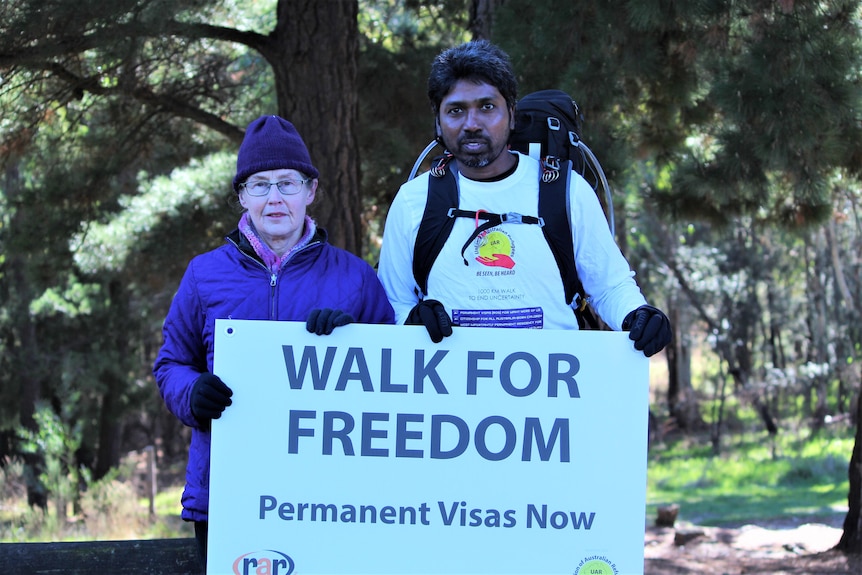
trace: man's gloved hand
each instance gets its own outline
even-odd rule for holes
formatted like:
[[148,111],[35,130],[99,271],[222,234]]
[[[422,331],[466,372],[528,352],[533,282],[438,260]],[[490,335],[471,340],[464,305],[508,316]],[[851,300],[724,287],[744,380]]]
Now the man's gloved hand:
[[355,320],[351,314],[342,311],[326,308],[322,309],[313,309],[309,314],[306,324],[307,331],[319,335],[327,335],[331,334],[335,327],[346,325],[354,322]]
[[672,331],[669,319],[663,312],[656,308],[648,305],[643,305],[627,315],[622,324],[622,329],[630,331],[629,336],[634,342],[635,349],[642,350],[645,356],[649,357],[659,352],[671,341]]
[[218,419],[226,407],[232,404],[231,396],[233,392],[219,377],[209,372],[206,372],[199,376],[193,385],[191,393],[191,410],[193,415],[203,429],[208,429],[212,419]]
[[426,328],[431,339],[434,343],[439,343],[445,337],[452,335],[452,323],[442,303],[436,300],[423,300],[413,307],[405,321],[405,325],[424,325]]

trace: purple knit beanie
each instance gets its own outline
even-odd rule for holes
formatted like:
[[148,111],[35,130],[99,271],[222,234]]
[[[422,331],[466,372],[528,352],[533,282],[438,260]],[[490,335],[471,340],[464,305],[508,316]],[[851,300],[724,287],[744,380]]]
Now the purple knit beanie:
[[319,171],[312,165],[309,153],[301,137],[291,122],[274,115],[260,117],[248,125],[237,158],[237,170],[233,183],[234,190],[239,192],[239,184],[243,182],[250,176],[258,172],[279,169],[295,169],[313,178],[319,178]]

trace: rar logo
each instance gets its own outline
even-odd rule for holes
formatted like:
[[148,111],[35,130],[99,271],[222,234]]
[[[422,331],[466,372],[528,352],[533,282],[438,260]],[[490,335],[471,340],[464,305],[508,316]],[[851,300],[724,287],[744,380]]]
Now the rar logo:
[[293,559],[286,554],[279,551],[271,550],[261,550],[243,554],[235,559],[232,566],[232,573],[235,575],[291,575],[294,571],[295,565]]

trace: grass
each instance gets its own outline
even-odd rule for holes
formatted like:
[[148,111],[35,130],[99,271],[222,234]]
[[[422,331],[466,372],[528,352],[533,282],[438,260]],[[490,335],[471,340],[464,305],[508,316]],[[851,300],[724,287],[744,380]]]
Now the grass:
[[853,447],[853,430],[845,427],[806,438],[785,436],[773,441],[766,436],[753,434],[736,438],[737,445],[726,449],[726,454],[713,456],[708,440],[700,444],[684,438],[651,448],[648,466],[647,510],[648,521],[655,518],[659,505],[679,504],[679,521],[706,526],[720,526],[749,523],[790,522],[844,519],[847,509],[849,460]]

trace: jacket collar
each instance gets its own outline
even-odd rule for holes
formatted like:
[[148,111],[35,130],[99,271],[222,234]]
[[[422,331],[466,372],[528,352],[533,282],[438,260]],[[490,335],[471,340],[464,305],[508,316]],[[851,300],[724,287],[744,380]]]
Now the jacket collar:
[[[224,237],[228,242],[234,245],[244,254],[263,264],[263,262],[257,254],[248,239],[237,228]],[[328,239],[328,234],[324,228],[317,226],[316,230],[309,242],[309,246],[321,243],[326,243]]]

